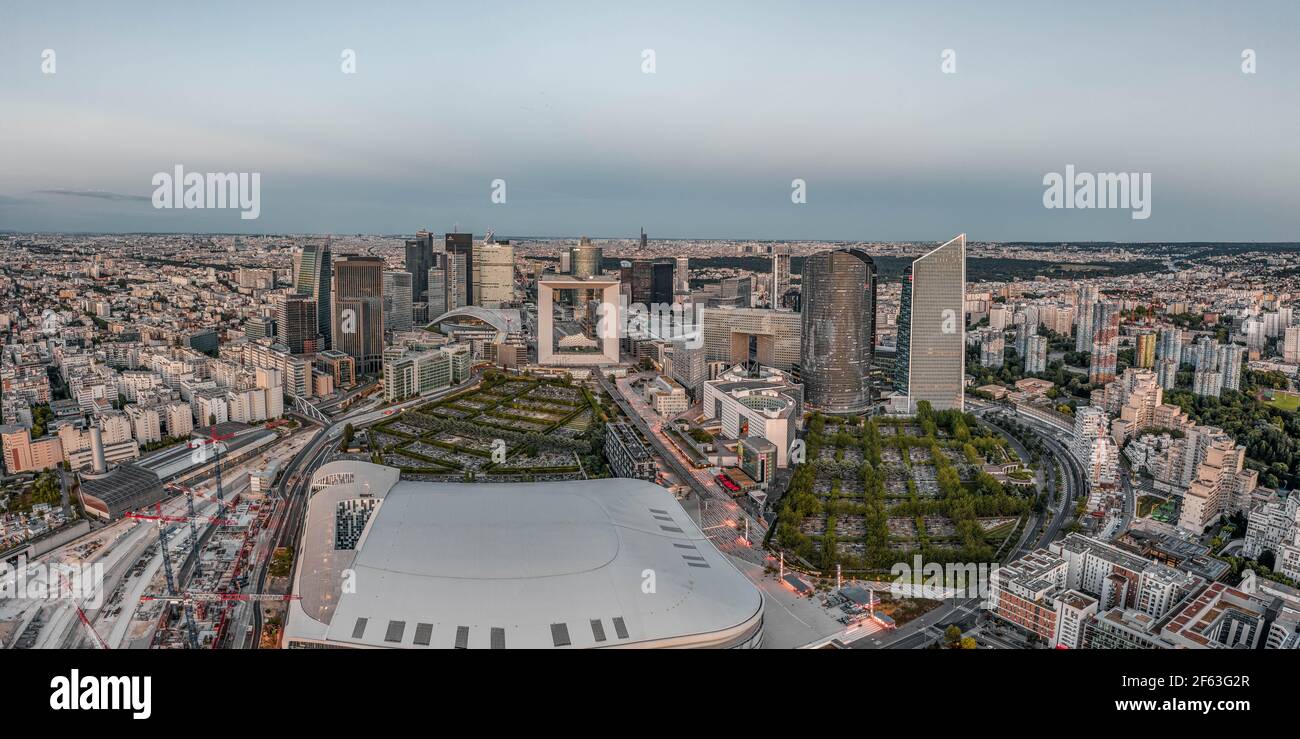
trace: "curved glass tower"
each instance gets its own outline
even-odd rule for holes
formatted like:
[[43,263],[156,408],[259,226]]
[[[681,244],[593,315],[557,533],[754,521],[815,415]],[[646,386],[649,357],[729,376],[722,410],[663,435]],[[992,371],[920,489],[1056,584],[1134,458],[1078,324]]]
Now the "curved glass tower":
[[819,252],[804,261],[802,276],[802,300],[801,375],[808,404],[830,413],[845,413],[863,410],[872,402],[868,377],[874,356],[877,270],[871,258],[860,249]]

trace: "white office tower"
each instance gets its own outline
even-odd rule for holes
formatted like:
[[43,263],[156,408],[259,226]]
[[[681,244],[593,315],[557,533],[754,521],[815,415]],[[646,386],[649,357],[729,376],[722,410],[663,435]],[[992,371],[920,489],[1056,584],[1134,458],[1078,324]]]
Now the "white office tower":
[[384,271],[382,278],[384,329],[388,331],[408,331],[412,329],[413,317],[413,276],[407,271]]
[[514,289],[514,267],[515,259],[514,250],[511,245],[491,242],[478,245],[473,255],[476,265],[475,301],[478,306],[493,309],[505,308],[516,304]]
[[433,268],[428,271],[428,284],[427,313],[428,321],[432,322],[449,310],[447,298],[446,271],[442,268]]

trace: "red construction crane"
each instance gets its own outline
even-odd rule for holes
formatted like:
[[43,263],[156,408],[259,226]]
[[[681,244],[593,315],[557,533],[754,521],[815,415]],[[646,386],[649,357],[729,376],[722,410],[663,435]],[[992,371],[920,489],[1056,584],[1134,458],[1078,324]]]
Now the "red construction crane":
[[[75,599],[70,599],[76,611],[79,619],[101,649],[107,650],[111,648],[106,641],[97,633],[84,611]],[[60,571],[60,577],[66,581],[66,575]],[[71,592],[71,585],[69,582],[69,592]]]

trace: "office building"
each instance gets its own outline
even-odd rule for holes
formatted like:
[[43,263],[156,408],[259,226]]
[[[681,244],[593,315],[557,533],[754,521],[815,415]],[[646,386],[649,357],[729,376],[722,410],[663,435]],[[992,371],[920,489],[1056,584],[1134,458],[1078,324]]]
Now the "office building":
[[332,334],[331,293],[333,281],[331,248],[328,240],[322,243],[313,243],[305,245],[300,253],[296,254],[296,264],[294,284],[297,293],[311,298],[315,301],[317,310],[317,329],[315,334],[321,338],[316,350],[332,348]]
[[801,342],[801,314],[792,312],[752,308],[706,308],[700,312],[703,329],[706,362],[724,362],[729,366],[741,363],[756,362],[788,372],[800,362]]
[[410,331],[413,325],[413,308],[412,304],[413,284],[412,274],[407,271],[383,271],[383,290],[384,328],[388,331]]
[[871,391],[868,379],[874,357],[877,271],[874,262],[863,250],[850,249],[818,252],[804,260],[802,277],[806,298],[801,315],[801,341],[800,364],[805,399],[810,405],[831,413],[859,412],[871,403]]
[[427,302],[429,286],[429,271],[436,266],[436,259],[433,246],[433,233],[423,230],[416,234],[416,239],[405,241],[405,269],[411,276],[412,302]]
[[445,238],[445,251],[444,276],[446,309],[449,311],[456,308],[475,305],[476,287],[473,283],[474,267],[474,249],[472,233],[446,233]]
[[606,424],[604,449],[610,470],[615,477],[639,479],[654,483],[657,478],[657,469],[652,455],[631,424],[624,422],[611,422]]
[[925,400],[936,411],[964,408],[964,367],[965,235],[964,233],[915,260],[904,279],[897,330],[897,354],[894,366],[895,411],[915,414],[918,402]]
[[382,371],[384,342],[383,285],[384,260],[378,257],[347,255],[335,261],[334,324],[333,332],[335,348],[354,358],[359,374],[378,374]]
[[514,286],[514,270],[515,256],[513,247],[507,243],[486,242],[478,245],[473,256],[478,265],[477,272],[475,305],[491,309],[507,308],[516,305]]

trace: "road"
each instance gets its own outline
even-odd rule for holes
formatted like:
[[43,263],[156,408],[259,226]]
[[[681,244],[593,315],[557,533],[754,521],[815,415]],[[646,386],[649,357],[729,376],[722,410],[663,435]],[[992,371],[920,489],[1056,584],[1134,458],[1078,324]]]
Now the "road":
[[[615,401],[650,443],[657,455],[666,462],[676,476],[690,486],[698,502],[698,525],[721,551],[757,564],[763,564],[763,556],[750,542],[762,540],[766,534],[766,525],[752,517],[728,495],[718,488],[712,478],[689,463],[674,446],[663,438],[660,424],[651,427],[645,416],[654,413],[647,408],[631,401],[602,373],[595,373],[601,386]],[[748,541],[732,533],[747,526],[750,532]],[[722,535],[710,534],[709,531],[721,531]]]

